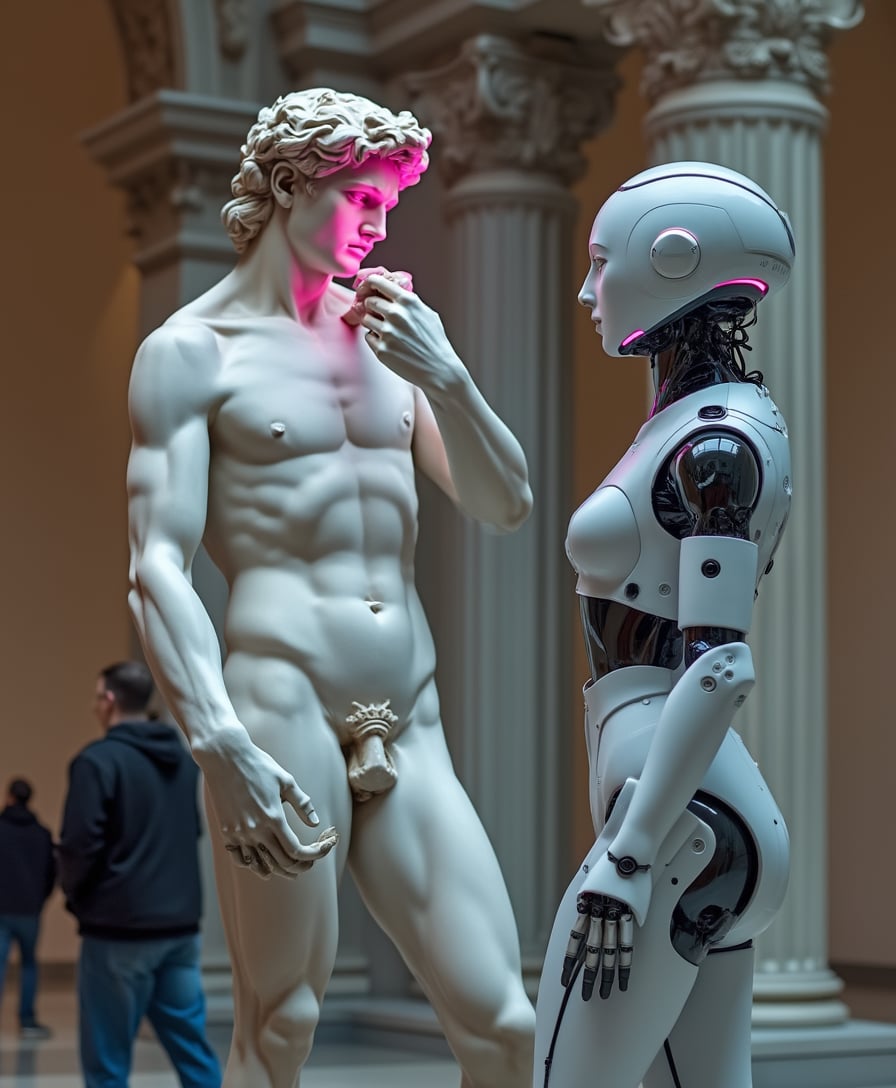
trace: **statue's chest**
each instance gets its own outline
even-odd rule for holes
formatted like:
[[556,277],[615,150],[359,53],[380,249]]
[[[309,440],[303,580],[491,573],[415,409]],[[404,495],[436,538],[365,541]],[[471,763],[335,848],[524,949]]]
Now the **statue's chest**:
[[373,358],[356,357],[352,359],[336,358],[329,366],[325,361],[273,358],[235,365],[227,372],[227,388],[212,426],[212,445],[239,461],[270,463],[297,457],[318,455],[340,449],[347,443],[360,449],[410,448],[414,419],[414,389]]

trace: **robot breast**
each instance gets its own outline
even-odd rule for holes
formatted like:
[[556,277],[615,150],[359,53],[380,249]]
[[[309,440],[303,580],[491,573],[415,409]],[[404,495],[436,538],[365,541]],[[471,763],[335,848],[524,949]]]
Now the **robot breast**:
[[637,564],[641,551],[641,543],[637,520],[628,498],[622,490],[613,486],[601,486],[575,512],[570,521],[566,543],[567,555],[578,576],[577,592],[585,596],[613,599]]

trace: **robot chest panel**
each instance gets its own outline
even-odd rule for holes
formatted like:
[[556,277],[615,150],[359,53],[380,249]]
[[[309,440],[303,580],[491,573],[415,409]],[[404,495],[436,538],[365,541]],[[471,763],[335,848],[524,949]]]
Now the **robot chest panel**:
[[759,545],[761,571],[769,560],[784,524],[790,499],[790,466],[786,430],[766,392],[736,386],[700,391],[656,415],[644,425],[629,450],[595,492],[574,512],[568,531],[567,554],[578,575],[577,591],[586,596],[625,603],[643,612],[670,619],[677,619],[680,540],[690,533],[689,514],[674,487],[661,474],[673,455],[711,422],[747,443],[755,453],[762,483],[750,521],[751,538]]
[[654,465],[644,464],[634,446],[607,479],[575,512],[570,522],[567,539],[567,554],[578,575],[577,590],[581,595],[626,603],[641,611],[673,619],[677,616],[678,539],[664,532],[654,514],[651,500]]

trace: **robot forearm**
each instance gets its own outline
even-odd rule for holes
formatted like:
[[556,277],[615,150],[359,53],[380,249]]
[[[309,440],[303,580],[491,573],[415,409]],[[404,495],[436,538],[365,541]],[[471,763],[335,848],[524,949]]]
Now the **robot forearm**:
[[[735,713],[745,700],[754,683],[752,654],[744,642],[733,642],[708,650],[689,667],[673,689],[664,706],[647,757],[624,822],[609,848],[615,858],[617,870],[624,885],[626,867],[652,865],[661,844],[694,795],[719,748]],[[622,898],[618,891],[603,890]]]

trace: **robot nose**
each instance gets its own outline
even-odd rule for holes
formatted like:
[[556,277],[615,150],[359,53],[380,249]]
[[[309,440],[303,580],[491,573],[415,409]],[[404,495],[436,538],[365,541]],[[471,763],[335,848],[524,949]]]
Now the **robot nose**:
[[587,278],[578,294],[577,299],[579,304],[591,310],[596,303],[596,299],[594,291],[590,289]]

